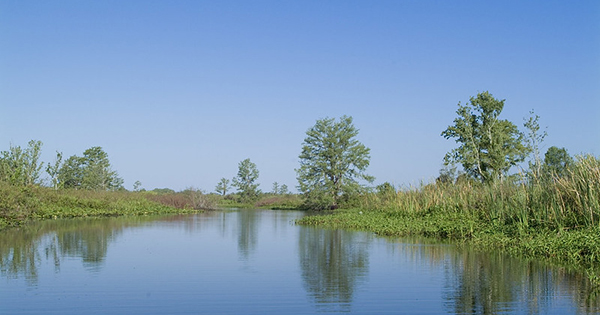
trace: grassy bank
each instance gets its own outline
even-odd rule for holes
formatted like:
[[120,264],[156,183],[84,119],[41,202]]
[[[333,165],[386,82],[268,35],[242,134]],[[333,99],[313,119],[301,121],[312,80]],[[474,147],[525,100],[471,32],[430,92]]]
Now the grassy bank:
[[454,240],[484,249],[501,249],[512,254],[535,258],[547,258],[563,264],[575,265],[588,270],[592,278],[597,277],[600,264],[600,160],[590,155],[579,157],[566,176],[558,177],[534,178],[486,185],[469,182],[454,184],[430,184],[416,189],[368,194],[354,200],[353,209],[337,211],[330,215],[306,217],[299,221],[300,224],[316,225],[334,228],[349,228],[375,232],[380,235],[395,236],[420,235]]
[[127,192],[114,192],[79,190],[55,190],[47,187],[31,186],[16,186],[0,183],[0,229],[18,226],[32,220],[81,217],[100,216],[142,215],[191,212],[198,211],[184,203],[176,205],[167,203],[173,198],[162,197],[162,199],[150,194]]

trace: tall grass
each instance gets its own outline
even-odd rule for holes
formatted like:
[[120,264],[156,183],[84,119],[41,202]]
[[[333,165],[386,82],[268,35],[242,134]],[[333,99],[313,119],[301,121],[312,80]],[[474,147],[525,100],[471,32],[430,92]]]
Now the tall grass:
[[527,178],[523,176],[514,180],[487,184],[476,183],[467,181],[455,184],[432,184],[397,192],[388,192],[384,194],[368,194],[363,196],[355,206],[376,211],[399,211],[413,213],[432,211],[452,212],[474,215],[485,222],[497,225],[513,225],[520,229],[541,228],[556,230],[573,229],[581,227],[600,227],[600,160],[592,155],[584,155],[578,157],[566,176],[561,177],[549,175],[543,178]]

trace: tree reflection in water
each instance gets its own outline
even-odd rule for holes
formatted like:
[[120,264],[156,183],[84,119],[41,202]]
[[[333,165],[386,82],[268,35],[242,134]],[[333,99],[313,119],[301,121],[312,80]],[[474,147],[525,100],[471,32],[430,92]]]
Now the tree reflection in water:
[[102,266],[108,250],[109,244],[126,228],[130,226],[136,226],[150,219],[142,217],[124,219],[120,218],[75,219],[39,222],[16,229],[9,229],[0,233],[0,275],[11,278],[24,277],[30,285],[35,285],[38,279],[38,272],[39,264],[43,261],[52,261],[56,272],[60,270],[62,260],[66,257],[80,257],[84,267],[91,271],[98,271]]
[[449,308],[454,312],[462,314],[497,314],[512,310],[518,305],[520,309],[526,309],[528,314],[544,314],[557,307],[557,303],[566,296],[572,297],[573,305],[578,307],[578,312],[596,314],[600,308],[600,300],[592,298],[593,289],[588,279],[582,274],[571,272],[564,268],[550,266],[546,263],[512,258],[500,253],[483,253],[467,250],[463,251],[455,251],[450,255],[451,263],[446,278],[450,290],[445,293]]
[[260,212],[252,210],[244,210],[237,213],[237,221],[238,251],[241,261],[248,261],[251,255],[256,249],[258,241],[258,232],[260,220]]
[[[597,314],[600,309],[600,301],[595,294],[595,289],[585,275],[539,261],[531,261],[509,257],[501,253],[478,252],[466,247],[460,248],[453,246],[440,246],[439,241],[420,238],[403,238],[398,240],[388,239],[388,250],[394,255],[407,255],[414,264],[429,264],[434,268],[443,268],[445,283],[443,291],[446,311],[457,314],[492,314],[511,313],[517,310],[527,314],[544,314],[562,307],[567,307],[564,297],[570,297],[579,314]],[[556,303],[565,304],[561,306]]]
[[[285,241],[291,247],[297,242],[299,270],[304,290],[320,311],[335,312],[353,311],[353,300],[367,296],[371,301],[397,307],[399,302],[391,299],[380,301],[376,295],[368,296],[383,286],[392,292],[404,290],[402,282],[387,278],[378,283],[366,281],[371,265],[385,265],[383,271],[393,273],[412,266],[430,266],[421,270],[438,270],[442,280],[437,284],[441,289],[444,309],[449,313],[472,314],[495,314],[518,311],[529,314],[541,314],[563,310],[585,314],[597,314],[600,310],[599,287],[593,287],[585,275],[541,262],[510,258],[498,253],[480,253],[464,247],[441,245],[436,240],[412,239],[382,240],[370,234],[291,225],[294,215],[282,212],[242,211],[225,212],[217,211],[195,216],[171,216],[158,218],[162,225],[196,234],[216,229],[216,236],[224,239],[233,238],[237,251],[237,259],[250,266],[260,263],[261,259],[248,259],[260,253],[259,244],[277,241]],[[66,259],[79,259],[87,271],[98,272],[104,266],[109,247],[127,228],[140,226],[153,221],[158,221],[156,217],[132,217],[95,219],[46,221],[0,232],[0,275],[4,278],[24,278],[29,286],[36,286],[43,265],[49,265],[59,272]],[[373,255],[371,248],[385,249],[386,255]],[[290,277],[296,277],[298,269],[290,268]],[[394,262],[407,260],[411,263],[405,265]],[[273,233],[258,233],[272,228]],[[211,243],[198,242],[198,246]],[[237,277],[234,270],[231,277]],[[406,283],[413,286],[419,283]],[[212,249],[207,247],[206,254]]]
[[307,227],[301,227],[299,234],[299,258],[302,271],[302,277],[306,289],[310,296],[314,298],[319,309],[330,311],[350,311],[354,291],[357,285],[364,281],[367,275],[369,262],[367,234],[351,232],[340,230],[330,230]]

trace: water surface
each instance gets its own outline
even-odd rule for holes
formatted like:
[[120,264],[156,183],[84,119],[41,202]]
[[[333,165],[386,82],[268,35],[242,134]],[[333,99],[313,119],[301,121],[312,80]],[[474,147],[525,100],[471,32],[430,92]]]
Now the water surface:
[[600,312],[599,303],[585,276],[539,263],[508,258],[498,254],[484,254],[422,239],[384,239],[369,233],[296,226],[294,220],[306,214],[295,211],[241,210],[206,212],[201,215],[61,220],[41,222],[21,229],[0,232],[0,314],[300,314],[323,313],[390,314],[595,314]]

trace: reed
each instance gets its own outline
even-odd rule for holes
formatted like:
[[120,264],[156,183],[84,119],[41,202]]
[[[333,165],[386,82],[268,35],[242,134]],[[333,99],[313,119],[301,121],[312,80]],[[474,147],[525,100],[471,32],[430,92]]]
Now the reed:
[[573,229],[580,227],[600,226],[600,161],[592,155],[578,156],[575,163],[570,169],[567,176],[559,177],[551,175],[538,179],[532,179],[522,175],[510,180],[488,184],[484,184],[467,181],[455,184],[429,184],[400,191],[383,194],[365,194],[358,204],[350,205],[371,211],[380,211],[418,213],[436,209],[451,213],[458,213],[477,216],[482,221],[497,225],[515,225],[522,230],[541,228],[554,230]]

